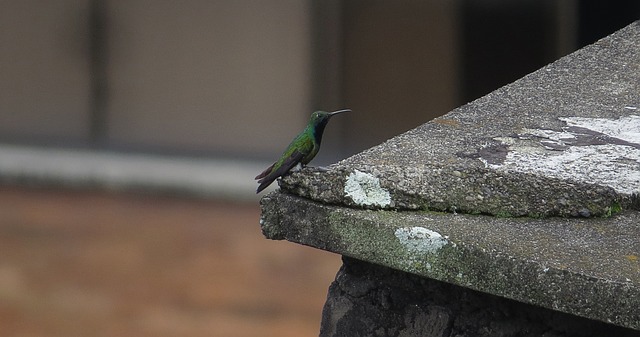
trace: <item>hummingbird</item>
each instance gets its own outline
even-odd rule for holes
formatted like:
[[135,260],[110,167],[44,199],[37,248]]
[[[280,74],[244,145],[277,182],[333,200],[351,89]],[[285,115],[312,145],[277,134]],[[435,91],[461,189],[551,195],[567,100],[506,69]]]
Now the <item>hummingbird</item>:
[[261,173],[255,177],[259,184],[256,194],[268,186],[279,177],[284,175],[297,165],[299,164],[303,167],[311,161],[315,157],[319,150],[321,143],[324,130],[330,118],[337,114],[352,111],[349,109],[345,109],[332,112],[318,111],[312,113],[309,121],[305,129],[295,137],[283,153],[279,160],[267,168]]

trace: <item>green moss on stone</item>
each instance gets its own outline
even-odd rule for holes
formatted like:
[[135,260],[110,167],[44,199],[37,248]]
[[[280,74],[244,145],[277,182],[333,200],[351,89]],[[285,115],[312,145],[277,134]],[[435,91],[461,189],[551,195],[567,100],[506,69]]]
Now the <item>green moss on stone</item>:
[[495,215],[495,217],[500,218],[513,218],[514,216],[513,214],[507,211],[498,211]]
[[611,216],[619,213],[622,212],[623,208],[620,202],[616,201],[614,201],[607,209],[606,216],[609,217]]

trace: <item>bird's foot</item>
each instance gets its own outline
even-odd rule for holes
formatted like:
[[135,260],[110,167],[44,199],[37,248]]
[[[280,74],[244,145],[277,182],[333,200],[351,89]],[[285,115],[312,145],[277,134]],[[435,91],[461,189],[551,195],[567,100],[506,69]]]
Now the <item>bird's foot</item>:
[[305,167],[300,163],[299,163],[294,166],[294,167],[289,170],[289,172],[295,172],[299,171],[303,168]]
[[307,166],[310,168],[314,170],[315,171],[324,172],[328,172],[330,169],[328,167],[320,166],[311,167]]
[[328,172],[330,169],[328,167],[320,166],[311,166],[299,164],[295,165],[290,171],[291,172],[297,172],[303,170],[303,169],[311,171],[320,172]]

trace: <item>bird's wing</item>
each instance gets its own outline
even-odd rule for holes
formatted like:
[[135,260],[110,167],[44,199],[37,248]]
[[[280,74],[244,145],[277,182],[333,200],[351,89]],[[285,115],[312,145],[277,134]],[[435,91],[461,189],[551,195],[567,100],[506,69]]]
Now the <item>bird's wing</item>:
[[262,173],[256,178],[260,184],[257,190],[258,193],[268,186],[279,177],[285,174],[300,162],[304,156],[300,151],[294,150],[289,157],[287,157],[277,169],[266,174],[264,173],[273,168],[273,165]]

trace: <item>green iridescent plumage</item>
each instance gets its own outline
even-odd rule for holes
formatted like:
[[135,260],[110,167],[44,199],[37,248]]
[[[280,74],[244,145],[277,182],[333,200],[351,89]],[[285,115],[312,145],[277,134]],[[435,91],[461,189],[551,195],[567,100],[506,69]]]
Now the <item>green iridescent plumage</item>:
[[303,166],[307,164],[315,157],[319,150],[324,130],[330,118],[336,114],[352,111],[348,109],[333,112],[315,111],[312,115],[305,129],[298,135],[292,141],[282,155],[279,160],[263,171],[262,173],[255,177],[260,185],[257,190],[258,193],[268,186],[274,181],[288,172],[298,164]]

